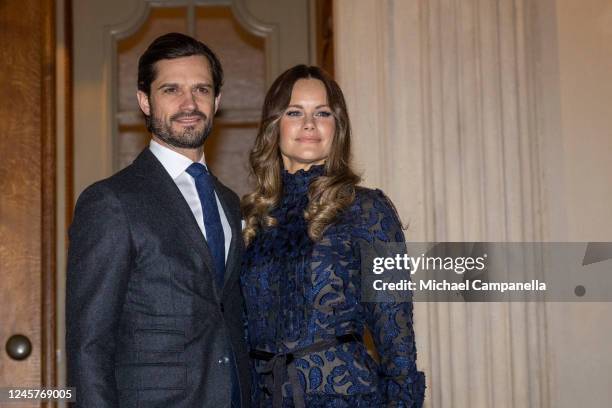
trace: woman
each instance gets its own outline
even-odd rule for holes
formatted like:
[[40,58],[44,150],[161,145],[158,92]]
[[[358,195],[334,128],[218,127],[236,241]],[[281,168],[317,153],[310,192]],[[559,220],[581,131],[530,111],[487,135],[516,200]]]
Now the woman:
[[[343,94],[337,84],[322,69],[300,65],[288,70],[275,81],[266,95],[260,128],[249,160],[256,183],[255,191],[243,198],[242,204],[246,223],[243,233],[247,247],[242,280],[247,309],[249,339],[254,366],[253,380],[254,386],[253,405],[259,407],[380,407],[390,405],[401,407],[418,407],[422,405],[425,386],[423,373],[417,371],[411,303],[360,303],[360,245],[404,240],[401,225],[393,206],[381,191],[356,187],[360,180],[350,167],[350,126]],[[371,333],[380,358],[380,365],[371,357],[362,341],[366,326]]]

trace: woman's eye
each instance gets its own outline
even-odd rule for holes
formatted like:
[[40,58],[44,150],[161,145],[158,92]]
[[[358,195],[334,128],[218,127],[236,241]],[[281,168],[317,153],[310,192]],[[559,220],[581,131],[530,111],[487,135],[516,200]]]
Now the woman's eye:
[[286,115],[292,117],[296,117],[301,115],[301,111],[295,110],[290,110],[286,112]]
[[332,116],[332,113],[328,111],[320,111],[316,113],[316,117],[317,116],[325,118]]

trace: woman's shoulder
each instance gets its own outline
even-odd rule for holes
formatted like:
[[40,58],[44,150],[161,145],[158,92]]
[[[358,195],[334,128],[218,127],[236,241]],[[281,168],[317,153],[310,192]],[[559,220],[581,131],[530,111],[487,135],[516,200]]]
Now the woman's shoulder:
[[396,213],[395,207],[389,198],[382,190],[378,189],[369,188],[361,186],[357,186],[355,189],[355,199],[354,204],[358,206],[362,210],[371,210],[381,212]]
[[343,224],[349,226],[354,236],[369,241],[375,238],[385,241],[403,241],[402,225],[394,205],[384,192],[379,189],[375,189],[358,186],[355,189],[355,199],[350,209],[345,215]]
[[375,189],[358,186],[355,191],[355,200],[351,210],[353,222],[360,220],[359,224],[368,229],[379,229],[381,228],[385,230],[401,228],[401,223],[398,214],[394,205],[387,195],[379,189]]

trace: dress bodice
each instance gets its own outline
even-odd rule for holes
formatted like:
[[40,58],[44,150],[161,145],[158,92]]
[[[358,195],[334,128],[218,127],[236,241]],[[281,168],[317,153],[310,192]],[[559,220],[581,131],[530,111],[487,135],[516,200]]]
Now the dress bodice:
[[[416,368],[416,352],[412,323],[412,306],[411,302],[391,303],[364,303],[360,301],[361,267],[360,245],[381,242],[404,242],[404,236],[393,206],[381,191],[358,187],[354,202],[327,228],[319,241],[314,242],[309,238],[303,214],[308,204],[308,190],[310,183],[324,172],[323,166],[314,166],[308,171],[301,170],[293,174],[283,173],[283,193],[281,201],[271,213],[278,225],[260,231],[247,249],[243,269],[242,281],[247,310],[250,348],[277,354],[307,347],[316,342],[355,332],[362,337],[367,326],[382,360],[378,363],[370,356],[362,343],[346,343],[296,360],[300,381],[304,389],[308,407],[370,406],[384,406],[388,400],[398,401],[406,407],[420,406],[424,390],[424,377]],[[264,387],[260,372],[254,373],[255,406],[269,406],[269,398],[261,391]],[[284,395],[291,397],[291,387],[288,383],[284,389]],[[286,398],[287,406],[291,406],[291,399]]]

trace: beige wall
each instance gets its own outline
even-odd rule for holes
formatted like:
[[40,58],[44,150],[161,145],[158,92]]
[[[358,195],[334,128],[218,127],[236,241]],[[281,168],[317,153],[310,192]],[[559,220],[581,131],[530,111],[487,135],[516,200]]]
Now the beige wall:
[[[565,219],[561,218],[563,214],[559,212],[550,238],[557,240],[578,241],[612,241],[612,2],[605,0],[556,0],[556,26],[558,57],[559,134],[556,141],[562,149],[558,159],[562,173],[550,176],[558,178],[549,192],[551,204],[558,203],[565,207]],[[612,397],[612,303],[593,304],[564,303],[547,305],[552,378],[551,397],[552,407],[609,407]]]
[[557,0],[558,48],[559,60],[561,114],[561,141],[564,150],[566,189],[565,193],[568,219],[568,239],[579,241],[612,241],[612,3],[608,0]]

